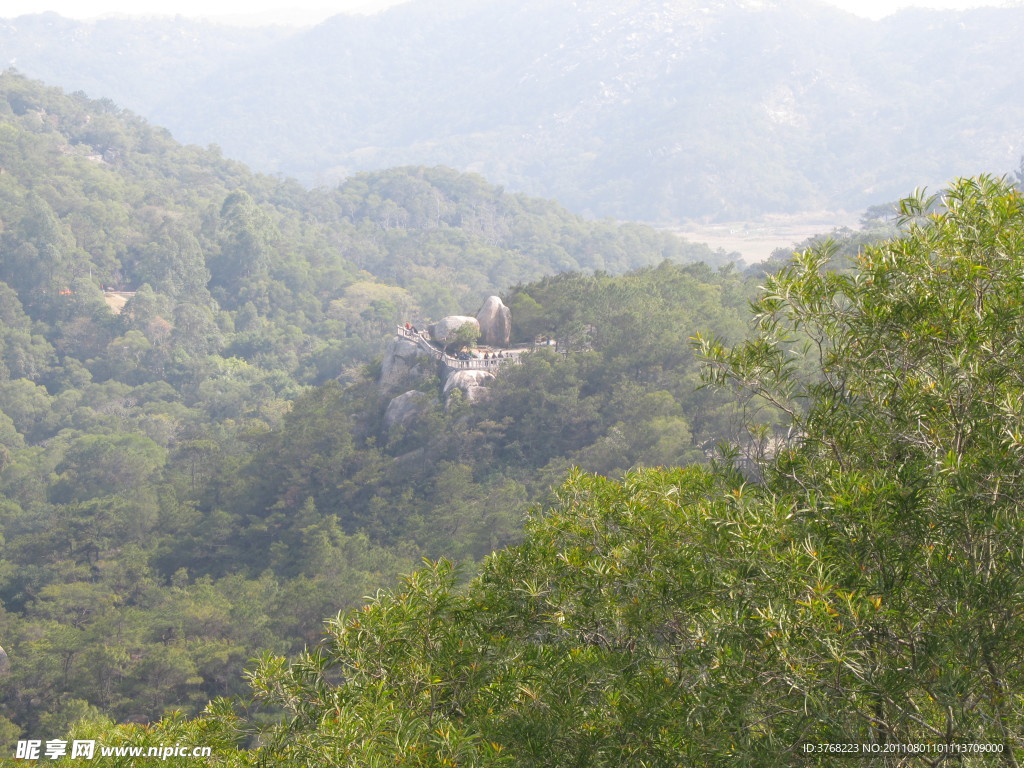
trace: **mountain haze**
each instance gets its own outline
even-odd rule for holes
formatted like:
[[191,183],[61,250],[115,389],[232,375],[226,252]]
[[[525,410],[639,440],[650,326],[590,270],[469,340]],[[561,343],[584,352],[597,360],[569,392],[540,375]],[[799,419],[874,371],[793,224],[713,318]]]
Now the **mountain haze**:
[[93,21],[78,21],[48,12],[0,21],[0,48],[3,52],[2,65],[16,68],[52,84],[60,84],[71,90],[81,90],[96,98],[108,98],[141,114],[149,115],[172,94],[178,98],[209,72],[232,66],[239,66],[255,57],[269,44],[281,41],[296,30],[279,27],[244,29],[190,20],[183,17],[134,19],[124,18],[106,18]]
[[267,172],[280,172],[319,185],[358,171],[408,164],[443,164],[474,171],[510,188],[555,197],[578,212],[644,220],[747,217],[764,213],[839,208],[854,210],[901,195],[910,187],[984,169],[1002,173],[1016,166],[1024,144],[1024,105],[1019,102],[1024,9],[982,9],[966,12],[906,11],[874,23],[812,0],[685,2],[630,0],[623,2],[414,0],[371,17],[337,16],[307,31],[219,30],[191,22],[118,22],[117,33],[147,44],[122,45],[117,56],[108,56],[101,25],[27,16],[3,27],[2,44],[18,68],[66,87],[115,100],[170,128],[179,141],[220,144],[226,153]]

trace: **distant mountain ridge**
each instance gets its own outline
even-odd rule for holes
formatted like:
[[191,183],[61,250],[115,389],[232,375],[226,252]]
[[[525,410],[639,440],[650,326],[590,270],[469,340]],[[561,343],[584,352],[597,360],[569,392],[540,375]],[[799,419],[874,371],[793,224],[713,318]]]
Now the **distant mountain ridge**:
[[60,67],[40,26],[33,27],[34,50],[25,50],[26,33],[5,26],[0,41],[22,70],[72,89],[88,78],[113,92],[102,93],[168,127],[180,141],[219,144],[226,152],[264,171],[285,173],[314,184],[330,183],[355,171],[409,164],[441,164],[472,171],[517,190],[556,198],[578,212],[652,221],[749,217],[765,213],[828,208],[858,209],[899,196],[915,186],[984,170],[1002,173],[1016,167],[1024,146],[1024,104],[1019,97],[1024,61],[1024,8],[984,9],[961,13],[907,11],[874,23],[812,0],[681,2],[665,0],[474,0],[415,0],[372,17],[339,16],[303,32],[249,31],[260,39],[195,30],[191,39],[202,64],[139,91],[153,62],[184,47],[174,33],[163,44],[142,21],[136,34],[152,37],[145,50],[129,51],[124,63],[90,55],[88,45],[62,50]]
[[80,22],[48,12],[0,20],[0,68],[11,67],[68,91],[82,90],[94,99],[107,98],[148,118],[168,98],[179,98],[210,72],[258,57],[265,47],[295,34],[296,30],[280,27],[240,28],[190,20],[184,17],[135,19],[119,17]]

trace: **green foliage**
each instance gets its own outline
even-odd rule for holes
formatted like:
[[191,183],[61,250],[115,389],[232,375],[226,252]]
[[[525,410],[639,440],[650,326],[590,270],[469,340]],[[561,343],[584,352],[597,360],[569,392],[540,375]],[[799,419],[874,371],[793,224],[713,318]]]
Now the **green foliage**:
[[474,347],[480,336],[480,331],[478,327],[470,323],[466,323],[456,330],[451,345],[458,347]]
[[[766,279],[750,339],[741,315],[754,285],[732,268],[660,263],[614,277],[603,272],[540,277],[558,266],[656,262],[680,243],[644,229],[587,222],[443,169],[403,169],[355,178],[331,193],[253,176],[209,152],[179,145],[115,109],[4,76],[3,139],[13,148],[0,175],[0,634],[11,661],[11,674],[0,680],[0,725],[101,734],[121,743],[214,743],[222,764],[557,765],[762,765],[794,756],[801,742],[927,743],[945,739],[1020,748],[1022,200],[1006,183],[988,178],[961,181],[939,196],[904,201],[897,239],[844,252],[822,243]],[[384,429],[387,402],[370,359],[395,323],[441,309],[464,310],[499,281],[521,281],[508,295],[516,337],[554,339],[505,367],[483,402],[439,401],[438,378],[428,367],[414,385],[424,407],[407,426]],[[708,468],[650,469],[703,462],[723,439],[757,462]],[[351,611],[424,555],[440,562]],[[109,311],[101,285],[137,289],[120,314]],[[690,340],[705,327],[703,381],[736,386],[747,395],[702,387],[701,365]],[[165,715],[169,708],[195,715],[211,698],[253,691],[257,700],[215,701],[204,716]],[[317,622],[342,610],[320,645]],[[265,650],[263,661],[242,680],[244,661]],[[461,578],[441,557],[466,561]]]
[[[156,720],[171,706],[193,715],[212,697],[242,692],[241,666],[261,649],[290,654],[318,641],[320,622],[392,581],[425,554],[475,561],[519,538],[524,510],[556,477],[529,464],[512,468],[495,454],[502,432],[470,409],[430,407],[403,433],[382,433],[383,399],[367,367],[397,323],[472,305],[509,283],[537,278],[563,268],[627,267],[711,253],[649,228],[585,221],[550,203],[507,194],[478,178],[443,169],[410,168],[354,177],[339,189],[308,191],[289,181],[257,176],[211,149],[184,146],[109,102],[60,93],[8,71],[0,79],[0,427],[0,634],[13,664],[0,684],[0,722],[35,733],[96,713],[123,721]],[[427,374],[418,387],[436,391],[437,378]],[[478,459],[467,450],[481,439],[486,445]]]
[[[789,441],[775,435],[754,483],[726,462],[709,468],[639,469],[615,480],[574,471],[544,507],[533,510],[522,543],[486,557],[477,577],[460,589],[453,567],[442,559],[327,624],[327,640],[290,662],[269,654],[248,674],[255,698],[284,712],[247,757],[257,764],[604,766],[837,764],[849,757],[804,751],[804,744],[854,744],[879,751],[870,764],[900,765],[946,759],[888,753],[896,745],[921,744],[949,752],[958,744],[986,744],[990,752],[957,755],[962,765],[1016,764],[1024,739],[1020,645],[1024,642],[1020,448],[1022,385],[1017,363],[1024,352],[1024,198],[1005,181],[985,177],[957,181],[940,196],[902,201],[903,236],[864,250],[853,273],[824,271],[830,248],[806,252],[768,281],[756,303],[754,338],[733,346],[699,337],[707,380],[738,389],[787,413]],[[187,725],[196,734],[219,723],[209,715]]]
[[[836,611],[829,642],[844,676],[833,686],[846,703],[829,721],[833,731],[883,741],[965,740],[998,743],[1007,752],[1021,748],[1021,713],[1015,692],[1023,688],[1015,650],[1024,631],[1016,612],[1024,582],[1024,561],[1016,545],[1020,475],[1018,424],[1020,334],[1024,201],[1003,181],[985,177],[959,181],[939,196],[909,198],[900,203],[905,236],[864,251],[854,275],[822,273],[828,252],[809,252],[771,280],[757,306],[758,339],[729,351],[710,339],[704,342],[712,380],[736,382],[791,413],[795,444],[781,451],[768,477],[771,486],[798,499],[802,531],[822,566],[821,593],[826,615]],[[804,382],[793,375],[799,355],[810,357],[821,375]],[[810,695],[820,695],[825,683],[810,676],[801,686]]]

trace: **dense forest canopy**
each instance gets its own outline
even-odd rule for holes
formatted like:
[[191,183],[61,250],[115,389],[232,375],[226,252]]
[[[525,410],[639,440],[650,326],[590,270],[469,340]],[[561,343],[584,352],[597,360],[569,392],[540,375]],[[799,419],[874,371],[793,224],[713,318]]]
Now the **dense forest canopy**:
[[[1021,512],[1024,381],[1019,365],[1024,349],[1024,197],[1005,181],[982,177],[957,181],[941,195],[903,200],[900,236],[864,249],[851,270],[832,270],[833,245],[809,249],[766,282],[753,306],[754,334],[735,345],[713,335],[698,335],[704,381],[787,415],[754,483],[727,458],[709,467],[632,469],[618,480],[574,470],[548,502],[531,513],[523,542],[491,554],[467,586],[447,560],[428,565],[360,607],[327,622],[325,640],[293,661],[267,653],[249,674],[252,693],[246,703],[217,700],[196,720],[171,717],[145,728],[82,720],[74,735],[127,745],[215,744],[213,765],[561,766],[846,764],[851,758],[826,747],[847,743],[870,765],[1016,765],[1024,740],[1022,661],[1024,577]],[[254,716],[263,706],[282,712],[269,726]]]
[[[477,177],[442,168],[405,168],[355,176],[333,190],[309,191],[290,181],[256,175],[213,150],[184,145],[111,103],[63,93],[8,72],[0,80],[0,637],[11,666],[0,682],[0,744],[24,734],[62,734],[74,720],[102,715],[121,721],[154,722],[170,707],[194,714],[214,696],[244,693],[243,667],[258,652],[294,653],[320,639],[322,620],[412,571],[420,557],[452,557],[473,568],[491,550],[520,540],[524,514],[573,464],[615,474],[634,466],[694,460],[735,426],[726,399],[692,391],[697,369],[686,338],[702,326],[737,340],[746,332],[741,311],[755,283],[725,263],[728,257],[647,227],[581,219],[552,203],[509,194]],[[387,429],[382,416],[397,392],[381,388],[379,357],[397,322],[474,311],[493,292],[502,292],[520,320],[516,342],[543,333],[565,339],[567,354],[537,354],[496,383],[493,398],[478,407],[441,402],[437,376],[429,370],[415,383],[430,403],[414,422]]]
[[[742,272],[723,255],[642,226],[588,220],[446,168],[407,167],[355,175],[335,188],[310,191],[291,181],[254,174],[214,150],[183,145],[112,103],[60,92],[10,72],[0,75],[0,557],[0,749],[27,738],[96,739],[101,746],[210,746],[204,765],[561,766],[834,764],[839,758],[815,745],[854,743],[880,765],[1016,765],[1024,743],[1022,485],[1024,430],[1024,197],[1009,181],[980,176],[867,211],[864,232],[845,232]],[[402,375],[385,376],[395,324],[475,311],[489,293],[499,293],[513,314],[512,341],[528,349],[475,403],[442,388],[441,369],[418,357]],[[410,419],[388,421],[389,404],[410,393],[418,404]],[[877,756],[911,743],[927,751]]]

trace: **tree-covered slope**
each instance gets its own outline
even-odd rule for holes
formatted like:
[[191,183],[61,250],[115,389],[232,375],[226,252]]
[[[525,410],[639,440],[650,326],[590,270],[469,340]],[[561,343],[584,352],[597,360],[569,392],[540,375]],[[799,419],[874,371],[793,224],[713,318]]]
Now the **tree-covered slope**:
[[313,357],[326,345],[343,346],[372,322],[388,327],[399,319],[446,314],[512,283],[570,269],[622,270],[663,260],[719,259],[723,256],[644,227],[585,221],[553,204],[503,192],[477,178],[442,169],[402,169],[353,178],[334,191],[307,192],[294,183],[255,175],[211,150],[177,144],[164,132],[105,102],[89,102],[7,74],[2,77],[5,247],[3,274],[34,317],[56,313],[71,300],[59,297],[78,277],[131,292],[145,284],[177,304],[188,304],[225,328],[224,310],[293,327],[316,339],[304,343]]
[[[741,315],[755,283],[735,271],[666,264],[620,276],[567,274],[513,289],[510,300],[520,338],[559,337],[559,353],[544,347],[503,370],[483,400],[470,407],[458,397],[442,398],[437,374],[427,373],[401,387],[381,390],[376,366],[346,390],[329,385],[297,398],[280,429],[250,439],[253,451],[240,465],[211,458],[210,477],[200,508],[223,508],[245,513],[227,542],[212,551],[201,528],[183,542],[179,557],[216,572],[221,554],[236,567],[259,569],[306,506],[336,514],[343,531],[366,534],[375,544],[472,561],[518,538],[523,513],[574,465],[616,477],[631,467],[703,462],[718,440],[736,436],[737,414],[722,398],[698,389],[699,379],[689,337],[703,326],[736,340],[746,333]],[[387,404],[408,387],[417,387],[426,404],[413,419],[396,427],[385,424]]]
[[[10,73],[0,76],[0,597],[0,640],[11,666],[0,679],[0,744],[23,734],[60,734],[71,721],[100,712],[121,721],[154,721],[171,707],[195,712],[213,696],[243,691],[241,669],[260,648],[291,654],[319,639],[321,621],[408,572],[422,554],[475,560],[520,536],[523,511],[574,458],[547,452],[499,455],[501,423],[492,428],[484,411],[436,408],[404,433],[383,430],[381,416],[389,397],[379,390],[373,362],[398,321],[475,310],[486,295],[516,282],[535,293],[532,323],[554,333],[575,318],[600,328],[631,312],[611,298],[619,285],[647,311],[689,322],[710,313],[721,333],[732,333],[748,282],[733,271],[667,261],[715,253],[642,226],[584,221],[554,204],[505,193],[479,178],[444,169],[406,168],[355,177],[337,189],[310,192],[289,181],[256,175],[212,150],[183,145],[114,105],[60,92]],[[631,413],[626,389],[612,398],[592,362],[558,359],[535,364],[551,381],[521,377],[509,396],[532,388],[540,397],[587,400],[586,428],[562,448],[583,451]],[[656,395],[666,416],[664,445],[652,449],[634,429],[635,451],[609,469],[696,455],[686,427],[688,402],[677,392]],[[655,263],[630,277],[587,272],[564,278],[562,291],[528,282],[564,269],[625,269]],[[533,444],[545,428],[539,411],[515,422]],[[621,338],[589,354],[623,354],[629,345]],[[663,372],[644,387],[670,389],[673,373]],[[690,371],[693,358],[679,358],[675,370]],[[119,314],[109,304],[127,299]]]
[[82,720],[74,735],[108,744],[215,744],[212,765],[601,766],[848,765],[852,758],[871,765],[1015,765],[1024,746],[1020,644],[1024,638],[1024,557],[1021,546],[1024,295],[1024,198],[1007,184],[988,177],[958,181],[938,199],[907,198],[902,236],[865,250],[853,272],[828,271],[829,247],[807,252],[770,279],[754,307],[755,337],[736,346],[702,336],[706,381],[734,387],[752,405],[769,400],[789,416],[755,483],[728,465],[632,471],[619,480],[574,472],[544,507],[533,511],[522,543],[489,556],[477,577],[461,588],[446,561],[421,569],[400,586],[327,623],[325,641],[292,662],[268,653],[251,673],[252,704],[284,711],[268,728],[228,701],[218,701],[192,722],[173,718],[145,728]]

